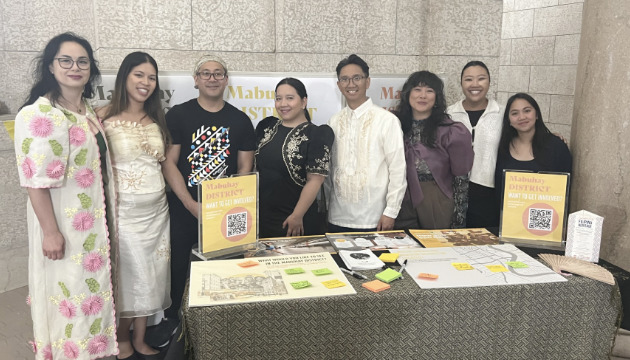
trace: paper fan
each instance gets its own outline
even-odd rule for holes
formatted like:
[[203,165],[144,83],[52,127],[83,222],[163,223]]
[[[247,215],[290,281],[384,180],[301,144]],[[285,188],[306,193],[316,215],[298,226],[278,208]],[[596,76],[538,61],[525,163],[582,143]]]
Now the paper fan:
[[539,254],[540,259],[550,265],[555,272],[560,273],[561,270],[586,277],[612,285],[614,285],[615,281],[613,276],[609,271],[598,265],[587,261],[561,255],[547,254]]

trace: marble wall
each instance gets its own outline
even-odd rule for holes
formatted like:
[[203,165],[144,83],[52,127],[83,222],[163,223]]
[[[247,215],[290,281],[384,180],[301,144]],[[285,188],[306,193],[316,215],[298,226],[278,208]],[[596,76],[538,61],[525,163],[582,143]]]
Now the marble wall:
[[529,92],[540,105],[543,118],[551,130],[570,140],[578,56],[582,19],[583,0],[504,0],[501,38],[498,101],[504,104],[510,96],[517,92]]

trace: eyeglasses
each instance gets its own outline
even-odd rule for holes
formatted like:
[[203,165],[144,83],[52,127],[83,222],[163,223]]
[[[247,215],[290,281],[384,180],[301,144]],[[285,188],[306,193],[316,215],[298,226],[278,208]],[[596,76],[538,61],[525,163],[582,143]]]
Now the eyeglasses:
[[61,68],[66,69],[71,69],[75,63],[76,62],[78,68],[82,70],[86,70],[90,69],[90,60],[87,58],[80,58],[76,60],[76,61],[68,57],[62,57],[58,58],[55,58],[58,62]]
[[197,74],[201,79],[206,80],[210,80],[211,77],[214,77],[215,80],[222,80],[224,79],[226,75],[223,73],[213,73],[208,71],[204,71],[202,72],[198,72]]
[[338,79],[340,83],[345,84],[349,83],[351,81],[356,84],[366,78],[366,76],[356,75],[352,77],[342,77]]

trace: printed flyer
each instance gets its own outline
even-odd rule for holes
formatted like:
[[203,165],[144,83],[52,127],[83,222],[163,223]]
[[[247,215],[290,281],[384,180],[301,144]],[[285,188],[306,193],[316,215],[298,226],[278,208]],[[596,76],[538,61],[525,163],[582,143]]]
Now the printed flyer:
[[201,228],[199,242],[199,248],[203,254],[256,243],[257,234],[257,191],[258,183],[256,174],[240,176],[203,181],[200,186],[201,211],[200,216]]
[[504,173],[505,185],[503,192],[500,234],[501,238],[561,243],[566,223],[568,198],[569,174],[523,172],[506,170]]
[[198,262],[192,262],[189,289],[189,306],[194,307],[288,299],[356,294],[356,292],[329,253],[315,253],[313,254],[293,255]]
[[499,244],[499,238],[484,228],[466,228],[462,229],[438,229],[434,230],[414,229],[410,229],[409,231],[413,237],[417,239],[425,248],[438,247],[466,246],[483,245],[494,245]]

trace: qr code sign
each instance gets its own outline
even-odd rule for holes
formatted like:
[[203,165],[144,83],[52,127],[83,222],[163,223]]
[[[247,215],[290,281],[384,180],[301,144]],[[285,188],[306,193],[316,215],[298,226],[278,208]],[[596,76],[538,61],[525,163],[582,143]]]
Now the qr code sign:
[[228,214],[227,217],[227,237],[242,235],[247,233],[247,212],[240,212],[242,213]]
[[529,211],[528,229],[533,230],[540,230],[551,231],[552,227],[552,223],[553,209],[544,209],[530,208]]

